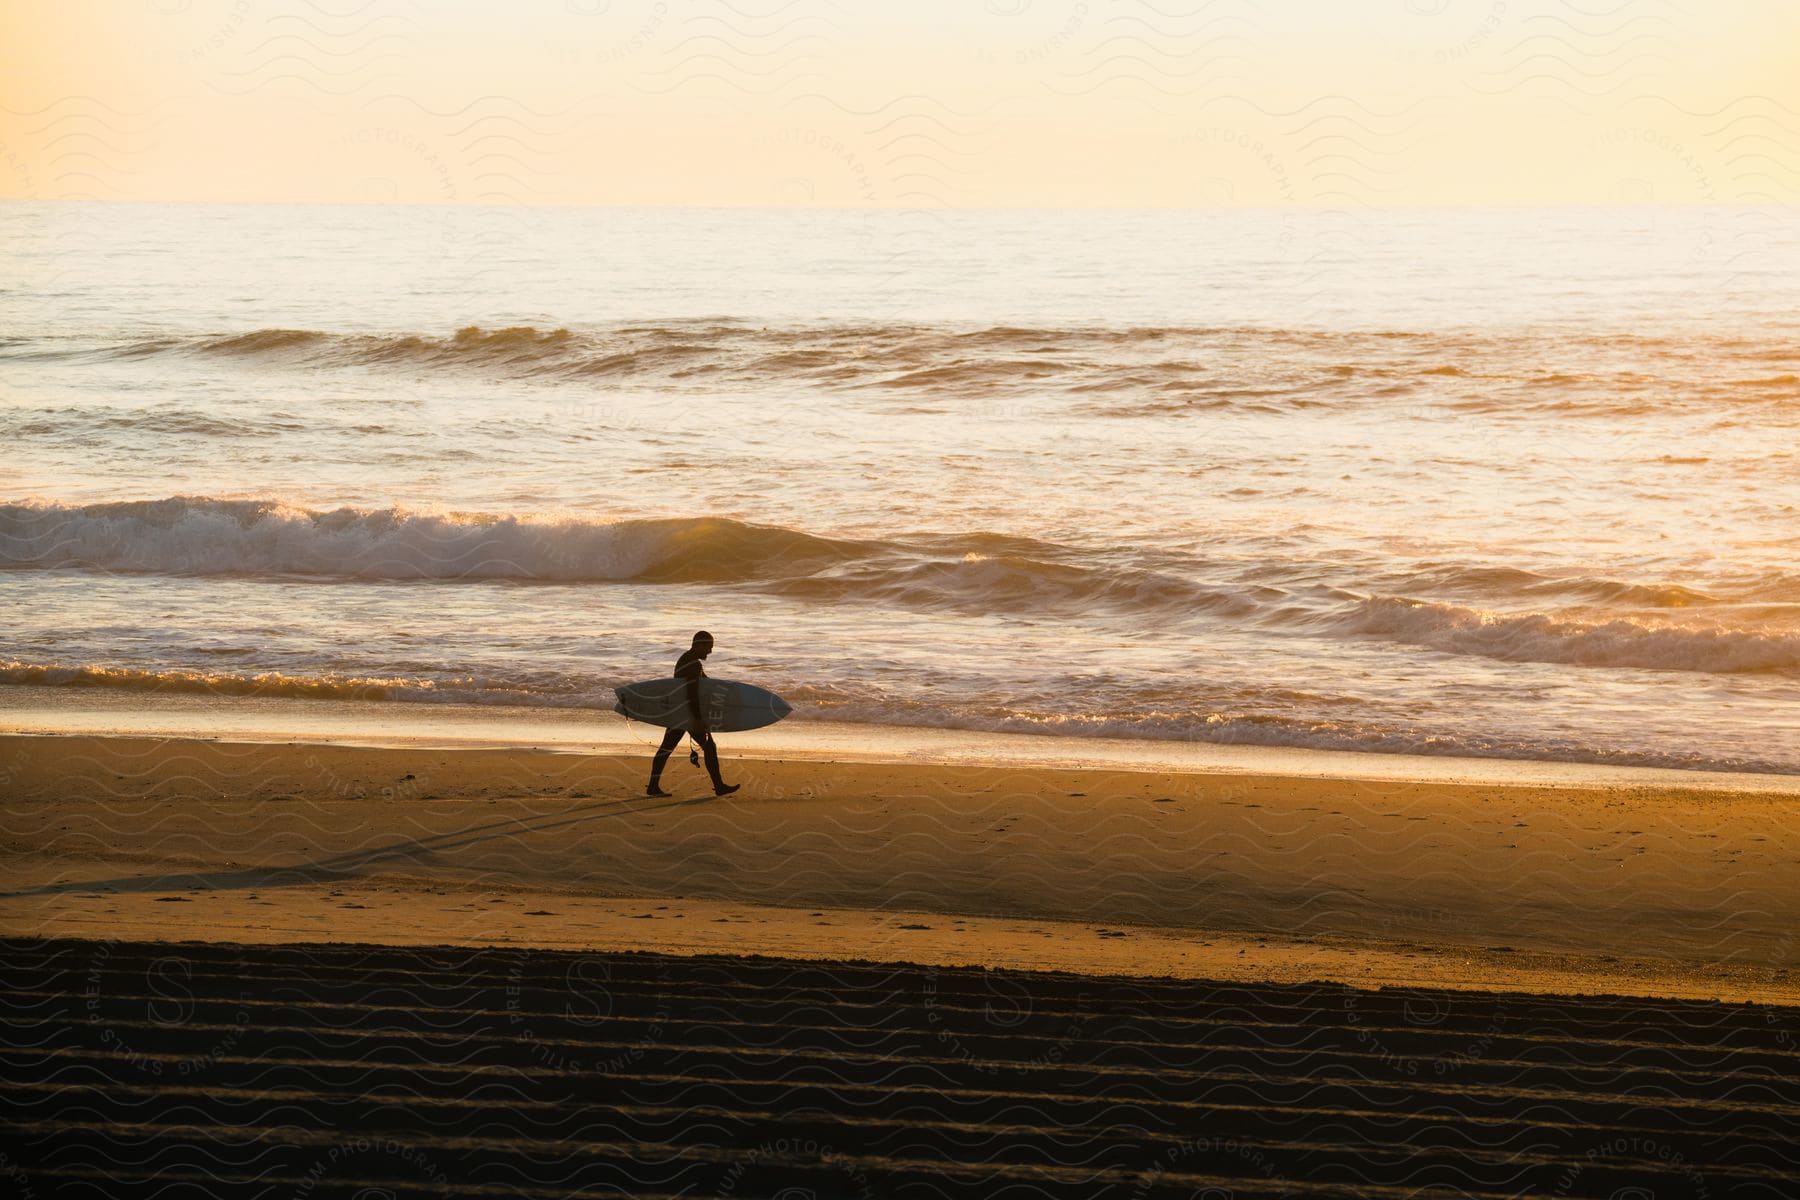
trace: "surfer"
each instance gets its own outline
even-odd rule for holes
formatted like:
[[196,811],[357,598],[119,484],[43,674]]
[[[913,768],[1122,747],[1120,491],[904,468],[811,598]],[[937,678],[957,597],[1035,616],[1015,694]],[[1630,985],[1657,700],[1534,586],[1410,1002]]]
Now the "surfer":
[[701,705],[700,681],[705,675],[702,662],[713,650],[713,636],[705,630],[694,633],[691,648],[681,655],[673,672],[676,677],[687,680],[689,712],[693,715],[688,726],[667,729],[655,754],[646,795],[656,797],[671,795],[661,789],[660,778],[669,756],[685,736],[691,736],[704,754],[706,768],[712,780],[716,797],[735,793],[742,785],[724,783],[721,776],[717,749]]

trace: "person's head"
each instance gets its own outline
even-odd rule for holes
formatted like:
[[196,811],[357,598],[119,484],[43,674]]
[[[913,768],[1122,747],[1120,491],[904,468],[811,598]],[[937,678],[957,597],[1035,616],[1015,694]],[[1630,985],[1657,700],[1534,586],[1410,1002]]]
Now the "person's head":
[[708,632],[703,630],[695,633],[692,642],[692,649],[702,657],[709,655],[713,647],[713,636]]

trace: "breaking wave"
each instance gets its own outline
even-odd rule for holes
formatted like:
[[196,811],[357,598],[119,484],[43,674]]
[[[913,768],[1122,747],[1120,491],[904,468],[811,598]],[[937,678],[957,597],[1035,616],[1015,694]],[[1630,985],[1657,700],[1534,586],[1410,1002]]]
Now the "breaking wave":
[[793,529],[712,517],[617,521],[411,512],[399,509],[310,510],[276,501],[175,497],[77,506],[46,504],[0,504],[0,568],[93,570],[184,575],[312,576],[364,580],[516,581],[752,585],[773,593],[820,602],[875,602],[929,610],[1069,614],[1095,609],[1247,613],[1253,605],[1241,588],[1200,584],[1171,573],[1131,566],[1072,562],[1069,547],[982,532],[895,540],[824,537]]
[[1175,632],[1218,622],[1331,641],[1386,641],[1464,656],[1579,666],[1721,673],[1800,672],[1800,579],[1789,576],[1746,579],[1726,592],[1670,582],[1546,575],[1510,566],[1436,562],[1360,576],[1339,564],[1288,559],[1208,561],[1198,555],[1083,547],[986,532],[846,537],[716,517],[602,520],[568,517],[419,512],[396,508],[314,510],[274,500],[180,497],[71,506],[44,502],[0,504],[0,569],[406,581],[703,585],[744,588],[813,604],[867,604],[919,611],[1044,619],[1118,618]]
[[718,518],[627,520],[609,524],[582,520],[410,512],[402,509],[309,510],[277,501],[174,497],[165,499],[70,506],[51,504],[0,504],[0,567],[46,569],[80,568],[143,573],[293,575],[390,580],[468,580],[729,582],[820,567],[871,553],[877,544],[818,537],[797,531]]
[[1344,630],[1450,653],[1522,662],[1715,673],[1800,672],[1800,629],[1751,630],[1711,626],[1653,624],[1631,619],[1585,619],[1542,613],[1506,614],[1458,605],[1396,597],[1373,597],[1335,623]]

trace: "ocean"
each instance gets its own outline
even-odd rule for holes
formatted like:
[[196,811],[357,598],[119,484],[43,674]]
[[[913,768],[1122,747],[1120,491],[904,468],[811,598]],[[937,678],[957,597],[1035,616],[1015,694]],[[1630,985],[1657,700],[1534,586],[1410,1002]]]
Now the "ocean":
[[772,687],[808,721],[1800,774],[1800,217],[1763,208],[954,212],[13,203],[0,205],[0,682],[18,687],[589,708],[611,723],[612,686],[666,673],[697,628],[717,637],[710,673]]

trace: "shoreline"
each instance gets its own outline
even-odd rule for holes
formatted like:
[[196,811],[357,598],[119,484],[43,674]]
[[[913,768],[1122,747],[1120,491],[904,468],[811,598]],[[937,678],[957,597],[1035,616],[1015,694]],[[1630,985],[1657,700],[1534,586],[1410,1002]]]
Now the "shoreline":
[[644,757],[508,749],[14,735],[0,737],[0,768],[11,795],[0,934],[254,941],[365,941],[849,958],[1180,977],[1800,1002],[1800,897],[1790,885],[1800,849],[1787,794],[1686,788],[1387,781],[1294,776],[748,758],[727,759],[742,793],[717,801],[683,759],[665,779],[673,800],[643,798]]
[[[1096,769],[1189,774],[1280,774],[1294,777],[1456,783],[1529,784],[1542,787],[1631,786],[1800,795],[1800,775],[1573,762],[1564,760],[1467,757],[1167,740],[1014,733],[796,718],[761,730],[723,735],[721,750],[728,758]],[[659,731],[599,709],[269,697],[218,697],[192,694],[47,688],[0,684],[0,735],[199,737],[238,743],[304,742],[377,748],[529,748],[568,753],[651,754]]]

